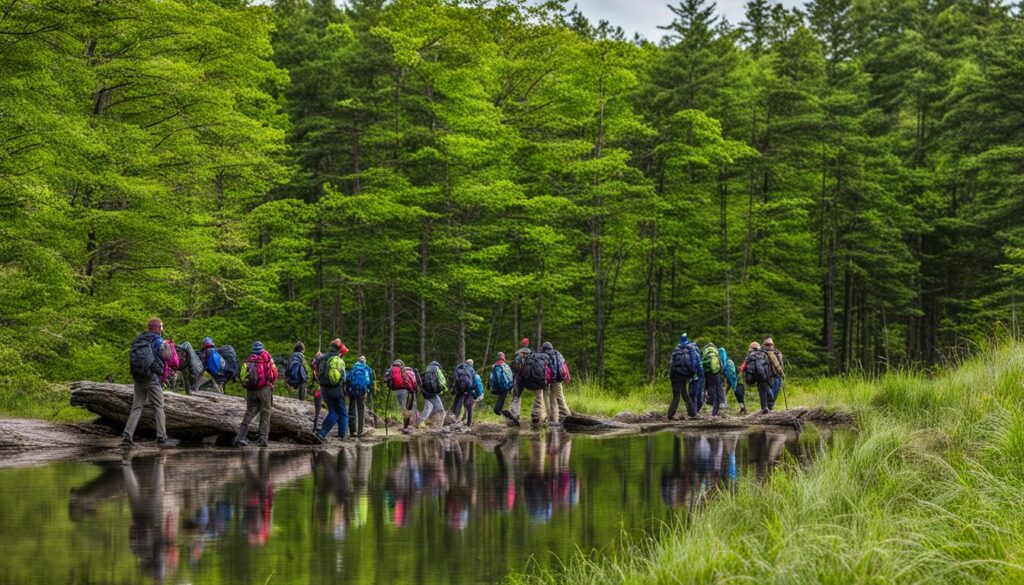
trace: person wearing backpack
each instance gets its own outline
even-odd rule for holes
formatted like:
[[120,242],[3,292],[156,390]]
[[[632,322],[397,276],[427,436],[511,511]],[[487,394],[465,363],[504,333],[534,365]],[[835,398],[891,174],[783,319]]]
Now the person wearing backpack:
[[521,341],[520,347],[515,352],[510,366],[514,376],[513,396],[508,411],[502,411],[502,414],[515,426],[519,426],[520,422],[521,399],[524,389],[521,379],[521,371],[527,357],[533,352],[529,346],[530,340],[524,337]]
[[456,367],[453,377],[453,384],[454,398],[451,410],[457,423],[463,406],[465,406],[466,412],[466,427],[471,426],[473,409],[475,402],[474,396],[476,391],[475,379],[477,375],[474,368],[472,359],[468,359]]
[[226,364],[222,354],[215,345],[213,341],[210,337],[205,337],[202,342],[202,347],[198,353],[205,371],[210,377],[205,377],[198,383],[198,388],[202,389],[208,385],[213,384],[215,392],[224,393],[224,387],[229,380]]
[[734,361],[729,358],[725,348],[720,347],[718,351],[723,365],[723,377],[727,393],[730,389],[734,394],[736,400],[740,407],[740,414],[746,413],[746,408],[744,398],[744,389],[742,384],[738,380],[738,372]]
[[700,351],[695,343],[684,333],[680,338],[670,357],[669,370],[669,376],[673,394],[673,398],[668,411],[668,417],[670,421],[675,416],[681,397],[685,404],[688,418],[692,420],[701,418],[696,409],[694,397],[703,381],[703,370]]
[[761,413],[768,413],[771,409],[771,387],[773,375],[770,359],[759,343],[751,342],[742,366],[743,378],[747,384],[754,384],[758,389],[761,409]]
[[444,426],[446,415],[440,395],[446,393],[448,389],[448,383],[440,364],[436,361],[431,361],[423,373],[421,390],[424,398],[423,412],[419,416],[418,428],[422,428],[431,415],[435,412],[441,413],[441,426]]
[[769,410],[773,409],[775,403],[779,395],[785,374],[785,361],[780,351],[776,348],[772,338],[768,336],[763,343],[763,349],[767,354],[771,364],[773,372],[773,377],[771,389],[772,391],[769,403]]
[[543,351],[536,351],[525,355],[520,373],[521,387],[535,392],[534,402],[531,411],[531,423],[536,426],[542,424],[547,418],[544,389],[552,382],[550,359],[548,354]]
[[562,354],[552,346],[551,342],[544,342],[541,347],[541,351],[547,354],[550,362],[551,376],[551,381],[545,389],[546,406],[548,411],[549,421],[553,424],[559,424],[559,420],[572,414],[564,398],[563,385],[569,381],[569,372],[568,367]]
[[348,423],[350,436],[363,437],[366,402],[366,398],[373,395],[375,380],[375,374],[368,364],[365,356],[359,356],[356,363],[348,373],[346,379],[346,392],[349,397],[349,411],[350,415]]
[[328,413],[319,432],[320,439],[325,440],[332,428],[337,424],[339,438],[344,439],[349,426],[348,422],[349,416],[345,400],[346,366],[343,356],[347,353],[347,349],[340,339],[334,339],[330,343],[327,351],[318,358],[315,368],[322,398],[328,409]]
[[511,419],[511,413],[503,408],[509,392],[513,390],[514,386],[514,376],[511,368],[506,361],[506,357],[503,352],[499,352],[497,360],[492,366],[488,381],[488,385],[490,390],[496,397],[493,409],[494,414],[499,415],[504,415],[507,419]]
[[723,370],[721,358],[717,347],[711,343],[707,343],[702,351],[702,364],[708,400],[712,407],[711,417],[718,417],[721,409],[725,402],[725,397],[722,374]]
[[246,437],[252,419],[259,414],[259,435],[258,444],[261,448],[268,446],[271,416],[273,404],[273,391],[274,385],[278,378],[278,371],[272,357],[265,349],[261,341],[254,341],[250,355],[246,359],[242,367],[241,378],[246,391],[246,410],[233,443],[235,446],[242,447],[248,444]]
[[298,395],[299,400],[305,401],[307,392],[308,373],[306,368],[304,352],[305,348],[304,343],[299,340],[295,345],[286,367],[286,384],[291,388],[296,390]]
[[416,408],[416,391],[421,385],[421,379],[419,373],[414,369],[408,366],[400,359],[395,359],[384,375],[387,386],[394,392],[395,399],[401,409],[403,417],[403,424],[402,433],[407,435],[410,431],[409,426],[418,424],[418,412]]
[[145,406],[149,403],[153,405],[157,444],[161,446],[175,446],[178,442],[167,437],[163,395],[161,380],[165,373],[165,363],[161,357],[163,325],[161,319],[153,318],[147,324],[147,330],[136,337],[131,346],[129,353],[129,368],[134,382],[132,407],[123,432],[122,446],[134,446],[133,436]]

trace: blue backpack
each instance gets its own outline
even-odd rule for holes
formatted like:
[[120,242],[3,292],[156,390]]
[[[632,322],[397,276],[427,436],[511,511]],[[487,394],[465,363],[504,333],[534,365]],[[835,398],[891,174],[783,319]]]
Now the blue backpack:
[[702,357],[701,352],[696,343],[691,341],[683,345],[677,345],[672,353],[670,361],[670,378],[692,378],[695,374],[699,376],[703,374]]
[[497,393],[505,393],[513,389],[513,380],[511,370],[507,363],[502,363],[499,365],[495,365],[492,369],[489,379],[489,384],[492,392]]
[[297,387],[307,382],[308,377],[305,365],[305,360],[304,355],[300,352],[294,352],[291,357],[286,372],[286,378],[289,385],[293,387]]
[[362,396],[370,390],[371,384],[371,370],[365,363],[357,361],[348,374],[347,387],[349,394],[358,397]]
[[483,396],[484,392],[483,387],[482,380],[479,374],[474,372],[473,398],[478,401]]
[[220,372],[223,366],[223,360],[217,349],[211,348],[207,358],[206,368],[212,376],[217,376]]

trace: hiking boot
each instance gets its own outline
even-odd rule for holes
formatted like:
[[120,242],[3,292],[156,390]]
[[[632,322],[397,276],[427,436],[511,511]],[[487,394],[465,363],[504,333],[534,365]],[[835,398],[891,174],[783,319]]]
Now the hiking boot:
[[745,405],[744,405],[740,407],[740,414],[746,414],[747,412]]
[[399,431],[403,434],[404,434],[408,435],[410,433],[410,429],[406,427],[404,427]]
[[326,440],[318,434],[320,433],[313,433],[314,439],[315,444],[323,444]]
[[240,439],[235,439],[233,442],[233,446],[236,447],[244,447],[248,445],[248,441],[244,438]]
[[261,437],[257,442],[257,446],[261,448],[267,448],[268,446],[268,440],[265,438]]
[[690,421],[691,420],[702,420],[703,418],[701,414],[697,413],[693,415],[688,417]]
[[164,438],[157,438],[157,445],[162,448],[173,447],[179,445],[180,441],[176,439]]
[[128,433],[124,433],[120,445],[126,447],[135,446],[135,443],[132,438]]
[[760,414],[767,414],[769,411],[770,410],[766,408],[762,408],[760,412],[762,413]]

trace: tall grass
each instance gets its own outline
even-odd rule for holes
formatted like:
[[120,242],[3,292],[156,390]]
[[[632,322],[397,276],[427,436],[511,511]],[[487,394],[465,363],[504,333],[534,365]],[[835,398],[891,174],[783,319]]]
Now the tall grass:
[[767,483],[746,482],[735,494],[724,493],[683,524],[628,544],[611,558],[582,552],[554,573],[534,568],[512,581],[535,583],[855,583],[1024,583],[1024,344],[1010,343],[988,350],[955,369],[928,380],[920,373],[900,372],[872,381],[856,378],[822,380],[793,390],[791,401],[855,409],[860,414],[860,433],[837,441],[808,468],[773,474]]

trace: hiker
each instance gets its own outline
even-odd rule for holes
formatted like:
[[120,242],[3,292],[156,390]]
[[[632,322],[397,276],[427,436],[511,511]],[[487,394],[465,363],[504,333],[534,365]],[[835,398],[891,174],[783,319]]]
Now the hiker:
[[723,366],[718,349],[713,343],[707,343],[702,351],[702,366],[708,400],[712,407],[711,416],[716,417],[720,416],[720,408],[724,407],[725,400],[725,396],[722,377]]
[[163,393],[161,379],[165,372],[165,364],[161,357],[163,325],[160,319],[152,317],[147,324],[147,330],[136,337],[132,344],[129,355],[129,365],[134,384],[134,392],[131,410],[123,432],[122,446],[134,446],[133,436],[146,404],[151,402],[154,410],[155,427],[158,446],[175,446],[179,441],[169,439],[166,432]]
[[466,410],[466,426],[472,426],[473,407],[475,403],[477,373],[474,368],[472,359],[468,359],[457,366],[453,375],[453,384],[454,398],[451,410],[457,423],[463,406]]
[[206,372],[210,375],[204,380],[200,380],[197,389],[201,389],[211,383],[216,392],[224,393],[224,386],[238,374],[238,368],[237,359],[234,350],[231,346],[216,347],[211,337],[204,337],[202,344],[202,348],[198,353]]
[[419,416],[418,428],[422,428],[428,419],[435,411],[441,413],[441,427],[444,426],[446,414],[440,395],[446,393],[448,389],[447,380],[440,365],[437,361],[432,361],[428,365],[423,374],[422,392],[424,399],[423,411]]
[[747,384],[753,384],[757,386],[762,414],[771,411],[772,403],[771,385],[773,376],[771,363],[767,353],[762,349],[760,344],[755,341],[750,343],[747,354],[741,367],[743,378]]
[[203,362],[199,355],[188,341],[185,341],[176,348],[181,366],[179,372],[182,376],[182,384],[186,394],[191,394],[198,390],[200,381],[205,369]]
[[296,390],[298,395],[298,400],[305,401],[307,392],[308,373],[306,368],[304,352],[305,347],[303,342],[298,341],[295,345],[286,367],[286,384],[291,388]]
[[246,390],[246,410],[233,443],[236,447],[242,447],[248,444],[246,437],[252,419],[259,414],[259,430],[258,447],[268,447],[270,424],[273,402],[273,391],[274,385],[278,378],[278,371],[270,354],[266,351],[263,342],[255,341],[252,346],[250,354],[245,361],[242,367],[241,377],[242,383]]
[[408,434],[410,424],[418,425],[418,413],[416,409],[416,391],[421,385],[421,379],[419,373],[414,369],[408,366],[399,358],[392,362],[391,366],[385,374],[385,381],[387,385],[394,393],[395,398],[402,412],[403,418],[403,427],[400,431],[404,434]]
[[541,351],[547,354],[549,358],[551,371],[551,380],[545,391],[549,421],[553,424],[559,424],[559,418],[563,419],[571,414],[563,394],[563,384],[569,383],[569,370],[562,354],[552,346],[551,342],[544,342],[541,347]]
[[772,409],[779,395],[785,374],[784,369],[785,365],[785,361],[782,354],[775,346],[772,338],[769,336],[763,341],[763,349],[768,355],[773,371],[772,392],[769,404],[769,409]]
[[509,409],[501,412],[511,424],[515,426],[519,426],[520,418],[521,400],[523,389],[520,378],[520,373],[527,356],[533,353],[529,346],[530,340],[524,337],[521,341],[521,344],[514,354],[513,361],[509,364],[514,376],[513,394]]
[[536,426],[541,424],[547,418],[546,413],[544,389],[551,383],[551,368],[549,355],[543,351],[537,351],[524,354],[519,377],[519,388],[533,391],[535,395],[533,406],[531,410],[531,423]]
[[347,352],[347,348],[340,339],[335,339],[330,342],[327,352],[321,355],[318,359],[315,367],[317,380],[323,400],[327,405],[328,413],[319,432],[320,440],[325,440],[331,429],[337,424],[339,438],[344,440],[348,425],[349,416],[345,400],[346,366],[343,357]]
[[702,384],[703,370],[700,351],[695,343],[684,333],[679,340],[671,355],[669,369],[669,376],[672,388],[673,398],[668,411],[668,417],[671,421],[675,415],[679,404],[680,396],[684,400],[688,416],[691,420],[701,418],[696,409],[694,400],[695,386]]
[[746,409],[744,391],[744,386],[738,379],[738,372],[734,361],[729,358],[725,348],[721,347],[719,349],[720,357],[724,365],[723,370],[723,377],[726,384],[726,391],[731,390],[735,396],[736,400],[740,407],[740,414],[746,413]]
[[492,366],[488,381],[488,385],[490,390],[496,397],[493,409],[494,414],[503,416],[504,412],[503,407],[508,394],[514,388],[514,379],[512,371],[506,360],[506,356],[503,352],[499,352],[497,360]]
[[368,364],[365,356],[359,356],[356,363],[348,373],[346,380],[346,392],[349,397],[349,430],[350,436],[363,437],[364,423],[367,397],[373,395],[375,387],[375,374]]

